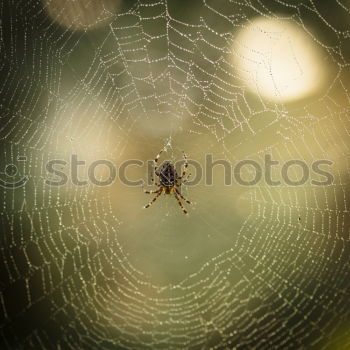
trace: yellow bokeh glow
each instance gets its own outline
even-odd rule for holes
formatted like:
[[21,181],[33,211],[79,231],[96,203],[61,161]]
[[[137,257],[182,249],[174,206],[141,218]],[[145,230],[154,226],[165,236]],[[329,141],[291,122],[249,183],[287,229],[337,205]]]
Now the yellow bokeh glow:
[[253,21],[238,33],[234,40],[233,49],[233,62],[240,79],[244,81],[249,90],[264,98],[274,101],[285,102],[303,98],[316,92],[323,85],[324,77],[321,51],[305,30],[290,21],[259,18]]

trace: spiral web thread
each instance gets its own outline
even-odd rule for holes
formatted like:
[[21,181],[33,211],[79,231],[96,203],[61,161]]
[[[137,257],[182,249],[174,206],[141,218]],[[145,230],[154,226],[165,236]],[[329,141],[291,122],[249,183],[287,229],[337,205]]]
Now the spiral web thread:
[[[347,2],[335,1],[332,14],[316,2],[251,1],[247,2],[233,1],[199,1],[183,10],[171,2],[136,1],[114,14],[106,10],[100,15],[110,19],[110,24],[96,31],[81,31],[56,25],[46,14],[41,3],[33,1],[6,1],[1,4],[1,127],[2,165],[16,163],[18,154],[28,158],[17,176],[27,174],[31,180],[21,189],[1,189],[1,339],[4,349],[282,349],[326,349],[331,344],[349,344],[349,212],[348,207],[349,141],[349,102],[348,81],[349,11]],[[54,188],[44,185],[45,161],[77,149],[86,149],[85,139],[93,135],[95,140],[108,140],[111,146],[96,150],[103,157],[118,157],[123,150],[123,145],[141,121],[151,119],[153,114],[167,119],[174,129],[184,119],[188,134],[210,136],[213,143],[222,146],[227,158],[233,160],[236,150],[258,158],[267,152],[326,158],[335,153],[342,166],[335,174],[334,185],[320,188],[309,186],[294,188],[258,186],[247,194],[250,210],[231,245],[176,284],[158,285],[130,261],[130,254],[118,237],[123,224],[111,204],[116,199],[107,193],[97,196],[94,186]],[[289,18],[312,38],[335,68],[330,84],[320,97],[292,109],[282,103],[274,103],[258,98],[253,101],[236,75],[229,57],[234,33],[256,16],[279,19]],[[278,137],[268,142],[260,142],[272,124]],[[135,141],[137,146],[154,141],[146,136]],[[269,122],[258,122],[259,116],[269,114]],[[318,34],[311,34],[307,23],[312,23]],[[89,63],[78,64],[80,55]],[[118,141],[114,137],[115,129],[120,134]]]

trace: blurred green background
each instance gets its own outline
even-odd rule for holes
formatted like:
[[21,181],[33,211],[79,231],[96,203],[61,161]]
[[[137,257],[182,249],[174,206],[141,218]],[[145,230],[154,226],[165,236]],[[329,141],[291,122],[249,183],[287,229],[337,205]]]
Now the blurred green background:
[[[349,1],[216,1],[66,0],[19,1],[7,0],[1,3],[0,46],[1,57],[0,104],[1,179],[12,184],[27,175],[29,179],[25,186],[14,189],[0,187],[1,224],[0,349],[331,349],[350,349],[349,190],[349,8]],[[310,181],[301,186],[269,186],[263,181],[254,186],[225,185],[223,167],[215,166],[213,186],[206,186],[203,178],[197,186],[183,186],[182,194],[195,203],[185,206],[191,215],[184,216],[173,196],[161,196],[147,211],[142,208],[153,197],[143,193],[142,187],[127,187],[118,178],[111,186],[76,186],[70,181],[59,187],[48,186],[45,164],[52,159],[70,160],[73,153],[88,164],[99,159],[108,159],[118,166],[130,159],[151,160],[163,149],[160,161],[182,159],[182,151],[204,166],[207,153],[233,164],[249,158],[262,164],[266,153],[282,163],[292,159],[301,159],[309,165],[320,158],[332,161],[333,184],[326,186],[313,186]],[[147,167],[131,167],[127,174],[133,179],[147,177]],[[7,164],[16,164],[18,171],[15,175],[6,172]],[[79,178],[86,179],[86,167],[80,167]],[[96,176],[107,177],[105,170],[100,168]],[[26,161],[18,162],[18,156],[26,156]],[[68,166],[59,169],[70,175]],[[255,175],[246,170],[246,177]]]

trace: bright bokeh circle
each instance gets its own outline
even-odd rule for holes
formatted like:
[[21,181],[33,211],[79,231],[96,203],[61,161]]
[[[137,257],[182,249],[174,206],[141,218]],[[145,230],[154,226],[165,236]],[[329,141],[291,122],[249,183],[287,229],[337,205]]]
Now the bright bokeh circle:
[[239,77],[243,81],[250,91],[266,99],[283,102],[304,98],[318,91],[324,81],[324,70],[321,52],[317,47],[311,36],[304,30],[291,21],[257,18],[238,33],[234,40],[233,49],[233,61],[235,69]]

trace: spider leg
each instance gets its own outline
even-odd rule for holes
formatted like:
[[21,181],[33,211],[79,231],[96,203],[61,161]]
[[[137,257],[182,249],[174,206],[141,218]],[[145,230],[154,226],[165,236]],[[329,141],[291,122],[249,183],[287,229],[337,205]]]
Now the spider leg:
[[155,164],[154,170],[157,176],[160,174],[158,172],[157,174],[158,165],[158,161],[160,157],[161,153],[162,155],[163,150],[161,150],[158,154],[154,160],[154,164]]
[[188,215],[188,212],[187,211],[183,206],[177,194],[175,193],[177,192],[173,192],[175,197],[176,198],[178,203],[184,214]]
[[144,190],[144,193],[149,194],[159,193],[157,192],[160,190],[155,190],[147,191],[149,190]]
[[182,179],[185,176],[187,168],[188,168],[188,160],[187,156],[183,150],[183,157],[185,161],[184,168],[184,169],[181,176],[179,177],[178,178],[178,179]]
[[180,199],[183,199],[186,203],[191,204],[192,204],[192,202],[186,199],[178,190],[179,189],[174,188],[178,196],[182,198]]
[[147,190],[144,190],[144,193],[149,194],[158,193],[159,191],[159,189],[155,190],[149,190],[151,191]]
[[[157,183],[154,183],[154,185],[160,187],[161,185]],[[145,193],[146,192],[148,191],[146,191],[144,190]],[[144,189],[144,188],[144,186],[142,186],[143,188]],[[153,193],[155,193],[154,191]]]
[[[160,184],[156,183],[154,179],[154,177],[155,176],[151,175],[151,182],[155,184],[156,186],[160,186]],[[160,176],[158,175],[160,174],[156,173],[157,176]]]
[[160,188],[157,192],[157,194],[146,206],[145,204],[144,208],[147,208],[151,206],[157,199],[162,193],[163,191],[162,187],[161,190]]
[[[186,184],[184,183],[188,182],[189,179],[192,174],[190,173],[189,173],[186,178],[187,179],[183,179],[185,180],[176,185],[178,186],[178,187],[182,185],[180,184]],[[180,179],[181,181],[181,178]]]

